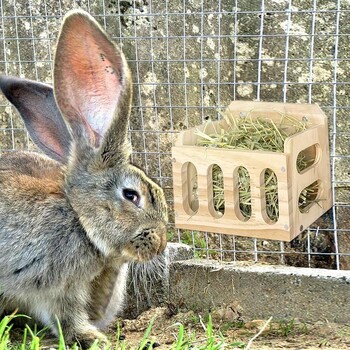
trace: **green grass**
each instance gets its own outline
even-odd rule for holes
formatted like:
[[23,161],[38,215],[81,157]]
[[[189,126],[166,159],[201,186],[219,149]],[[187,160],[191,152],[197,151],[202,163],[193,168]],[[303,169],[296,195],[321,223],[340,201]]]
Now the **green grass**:
[[[245,330],[245,323],[236,321],[220,323],[219,327],[214,327],[211,314],[207,313],[202,316],[197,314],[192,316],[189,324],[186,323],[190,329],[186,329],[182,322],[177,322],[169,326],[164,326],[164,333],[173,336],[173,342],[169,345],[161,344],[160,349],[183,350],[204,350],[249,349],[251,344],[257,337],[283,339],[305,335],[311,331],[306,325],[293,319],[287,320],[281,320],[271,323],[271,318],[261,327],[252,328],[248,327]],[[27,316],[12,314],[3,318],[0,322],[0,350],[39,350],[53,348],[59,350],[63,350],[67,349],[67,345],[58,321],[59,335],[59,340],[45,339],[45,333],[48,333],[47,328],[42,330],[32,329],[27,325],[22,331],[14,330],[11,321],[15,318]],[[135,343],[132,338],[132,333],[127,334],[126,340],[122,340],[121,335],[123,331],[118,320],[114,334],[109,333],[111,342],[104,347],[96,340],[88,350],[148,350],[156,348],[153,338],[156,336],[152,335],[153,319],[149,323],[141,339],[132,346],[131,342]],[[68,348],[72,350],[81,350],[80,345],[74,344]],[[349,328],[344,328],[344,332],[348,334]],[[242,336],[246,342],[240,340]],[[191,328],[191,324],[195,326]],[[235,333],[240,330],[241,332]]]
[[9,325],[11,318],[10,316],[6,316],[1,320],[0,325],[0,350],[3,350],[7,349],[7,346],[9,342],[10,335],[10,331],[12,327],[13,326]]
[[218,251],[214,249],[208,249],[207,246],[208,245],[206,241],[205,234],[206,233],[196,231],[184,230],[182,231],[181,232],[181,242],[193,247],[194,249],[194,257],[197,258],[205,258],[208,256],[214,258],[218,255]]
[[[196,321],[201,324],[205,331],[205,336],[199,334],[198,338],[194,332],[187,332],[183,323],[175,323],[172,328],[163,331],[172,332],[176,330],[174,341],[171,348],[173,350],[211,350],[234,349],[239,349],[244,348],[245,344],[239,341],[234,341],[228,342],[220,331],[214,331],[210,313],[206,318],[205,324],[200,316]],[[0,350],[38,350],[49,347],[45,344],[45,330],[38,331],[27,326],[23,330],[22,338],[18,339],[20,334],[16,334],[15,339],[11,342],[11,336],[14,332],[11,320],[16,317],[26,317],[18,315],[10,315],[3,318],[0,323]],[[104,349],[109,350],[148,350],[153,349],[153,341],[149,338],[152,330],[153,322],[152,320],[148,326],[138,347],[131,348],[128,344],[128,340],[120,340],[121,331],[119,322],[116,327],[115,341],[105,346]],[[60,326],[58,322],[59,330],[59,338],[54,348],[60,350],[66,350],[66,343]],[[97,341],[91,345],[90,350],[97,350],[101,349]],[[76,343],[68,349],[75,350],[81,349]],[[49,348],[54,347],[50,344]]]
[[232,349],[237,349],[244,348],[245,344],[241,342],[236,341],[232,342],[228,342],[225,338],[221,332],[214,332],[211,315],[209,313],[207,322],[208,323],[204,324],[201,318],[195,320],[196,322],[200,322],[205,330],[206,337],[196,337],[195,333],[186,333],[184,325],[180,323],[175,324],[174,327],[178,327],[178,331],[176,339],[176,343],[173,345],[172,350],[209,350]]
[[289,320],[284,320],[276,321],[273,325],[271,324],[267,334],[271,336],[284,337],[295,336],[304,334],[308,334],[309,331],[307,326],[305,323],[301,323],[297,322],[294,318]]

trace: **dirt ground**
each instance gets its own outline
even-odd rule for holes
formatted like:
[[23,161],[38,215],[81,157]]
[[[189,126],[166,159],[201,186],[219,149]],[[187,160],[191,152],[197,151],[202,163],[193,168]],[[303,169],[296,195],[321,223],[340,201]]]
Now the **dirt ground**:
[[[312,324],[299,322],[298,320],[287,320],[283,321],[271,320],[256,320],[248,322],[229,322],[224,310],[217,310],[212,312],[213,334],[218,336],[222,334],[227,345],[224,349],[244,349],[252,338],[265,326],[265,330],[249,345],[249,349],[261,350],[270,349],[296,349],[300,350],[307,349],[350,349],[350,325],[332,324],[326,320],[318,321]],[[186,334],[192,337],[193,349],[203,345],[206,338],[205,326],[209,316],[201,316],[192,312],[180,313],[172,315],[167,307],[161,307],[146,311],[134,320],[120,320],[121,334],[125,336],[126,349],[137,349],[150,322],[154,319],[152,330],[148,339],[157,343],[160,349],[171,349],[176,342],[180,322],[184,325]]]

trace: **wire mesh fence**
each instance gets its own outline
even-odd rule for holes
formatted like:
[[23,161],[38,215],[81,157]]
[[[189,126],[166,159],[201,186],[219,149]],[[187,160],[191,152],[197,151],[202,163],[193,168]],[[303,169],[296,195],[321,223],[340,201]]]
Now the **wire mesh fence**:
[[[170,1],[134,0],[58,1],[54,0],[8,1],[0,0],[1,22],[0,64],[2,73],[51,83],[55,45],[62,18],[69,9],[81,7],[91,13],[123,49],[129,62],[133,77],[134,91],[130,136],[133,147],[133,161],[159,182],[165,190],[170,210],[169,238],[193,245],[197,256],[227,260],[250,260],[304,266],[340,269],[350,269],[350,172],[349,132],[350,92],[349,76],[350,66],[350,2],[343,0],[221,0],[215,1],[193,0],[174,0]],[[179,131],[202,123],[206,120],[219,118],[219,112],[235,99],[286,102],[319,103],[329,118],[331,156],[333,208],[299,237],[290,243],[276,242],[199,232],[175,230],[172,196],[171,148]],[[17,114],[1,95],[0,100],[0,153],[21,149],[36,150]]]

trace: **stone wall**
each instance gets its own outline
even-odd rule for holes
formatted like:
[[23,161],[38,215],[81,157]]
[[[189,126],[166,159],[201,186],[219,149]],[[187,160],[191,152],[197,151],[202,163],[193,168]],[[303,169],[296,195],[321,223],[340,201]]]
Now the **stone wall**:
[[[75,1],[35,0],[28,1],[21,0],[14,3],[2,1],[0,31],[3,36],[0,48],[0,68],[2,73],[25,77],[50,83],[52,79],[52,64],[56,40],[62,17],[70,9],[80,7],[90,12],[106,28],[108,33],[122,46],[130,64],[135,84],[131,125],[131,139],[134,151],[133,160],[159,181],[165,189],[171,206],[172,188],[170,151],[177,131],[202,123],[205,119],[218,117],[218,110],[224,108],[234,99],[319,103],[329,117],[330,135],[334,169],[335,202],[347,205],[336,205],[338,229],[350,230],[349,184],[350,178],[349,137],[349,92],[348,76],[350,69],[349,53],[350,47],[350,4],[348,0],[340,1],[341,11],[337,13],[336,2],[332,0],[318,0],[316,9],[312,0],[295,0],[290,2],[282,0],[222,0],[218,1],[182,0],[163,1],[147,0],[79,0]],[[28,139],[22,123],[11,107],[0,96],[0,151],[15,149],[35,148]],[[339,231],[338,242],[344,246],[343,252],[350,252],[350,243],[344,232]],[[332,220],[325,220],[330,231],[334,228]]]

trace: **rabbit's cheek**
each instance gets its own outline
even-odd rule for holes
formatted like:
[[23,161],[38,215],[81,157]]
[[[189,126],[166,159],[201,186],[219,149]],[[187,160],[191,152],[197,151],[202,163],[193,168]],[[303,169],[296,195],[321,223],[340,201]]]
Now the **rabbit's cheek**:
[[167,241],[166,234],[161,234],[160,237],[160,244],[158,249],[157,254],[161,254],[165,249],[167,244]]

